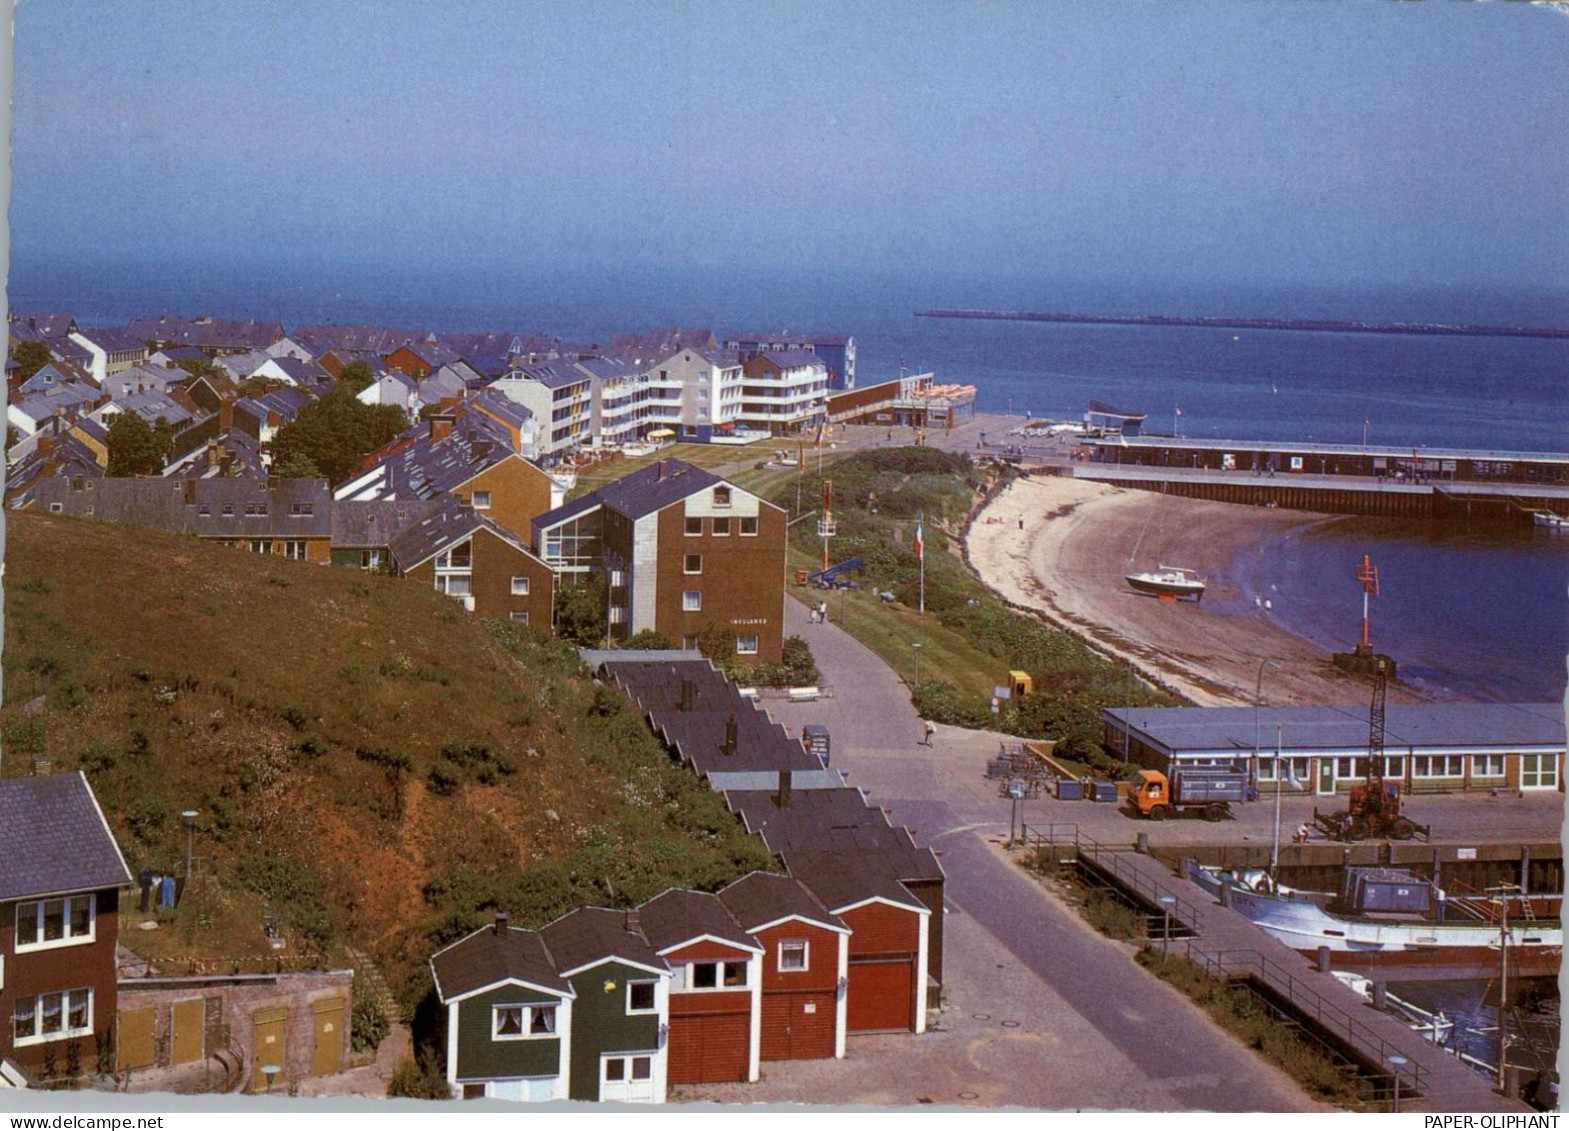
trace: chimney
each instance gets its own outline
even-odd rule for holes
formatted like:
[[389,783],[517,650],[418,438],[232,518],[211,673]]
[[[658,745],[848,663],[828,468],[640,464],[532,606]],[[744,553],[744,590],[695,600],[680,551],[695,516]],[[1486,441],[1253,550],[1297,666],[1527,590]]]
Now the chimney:
[[791,804],[793,787],[793,774],[791,770],[786,769],[779,772],[779,783],[777,803],[780,810],[789,809]]
[[433,415],[429,421],[429,437],[432,442],[440,442],[450,435],[455,423],[455,417],[450,414],[444,413]]
[[724,742],[722,746],[722,753],[728,756],[736,754],[738,745],[738,727],[736,715],[732,713],[727,719]]
[[656,461],[657,474],[656,476],[657,480],[663,480],[665,476],[665,462],[663,459]]
[[217,467],[220,459],[220,448],[217,440],[214,438],[208,440],[206,451],[206,466],[210,469]]
[[682,678],[681,685],[679,707],[680,712],[692,712],[696,706],[696,691],[694,682],[690,679]]
[[496,935],[501,936],[506,933],[508,917],[506,912],[498,910],[495,914],[493,930]]

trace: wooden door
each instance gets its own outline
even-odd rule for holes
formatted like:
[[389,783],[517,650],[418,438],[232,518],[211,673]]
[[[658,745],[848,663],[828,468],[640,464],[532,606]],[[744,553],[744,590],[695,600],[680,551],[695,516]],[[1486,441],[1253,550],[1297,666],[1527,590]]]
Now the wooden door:
[[154,1036],[156,1008],[152,1006],[118,1010],[117,1064],[121,1070],[151,1066],[155,1061],[155,1045]]
[[177,1065],[201,1060],[205,1055],[204,1027],[205,1003],[203,998],[197,997],[174,1002],[171,1008],[172,1037],[171,1042],[171,1063]]
[[906,1030],[913,1029],[913,978],[914,964],[910,959],[851,960],[848,973],[847,1028],[852,1032]]
[[340,997],[312,1003],[313,1034],[312,1076],[330,1075],[342,1069],[344,1002]]
[[285,1033],[284,1025],[287,1014],[286,1008],[257,1010],[252,1016],[253,1028],[253,1042],[252,1047],[253,1069],[250,1086],[252,1091],[266,1091],[268,1084],[263,1068],[275,1065],[279,1071],[273,1082],[274,1089],[284,1086],[287,1071]]

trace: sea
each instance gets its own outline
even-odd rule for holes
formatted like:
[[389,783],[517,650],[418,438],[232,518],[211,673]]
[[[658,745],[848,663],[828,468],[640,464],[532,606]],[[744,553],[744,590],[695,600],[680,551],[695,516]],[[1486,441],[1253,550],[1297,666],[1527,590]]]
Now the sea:
[[[848,333],[857,339],[859,386],[929,370],[942,381],[975,384],[979,411],[1078,421],[1092,398],[1147,415],[1146,431],[1231,439],[1270,439],[1527,452],[1569,452],[1569,339],[1452,337],[919,318],[919,310],[954,307],[1108,314],[1442,322],[1521,326],[1569,326],[1569,293],[1493,293],[1446,286],[1399,290],[1358,283],[1316,289],[1295,285],[1058,280],[1045,275],[818,271],[684,264],[467,269],[290,261],[169,263],[29,259],[23,251],[14,258],[8,287],[11,310],[71,312],[84,325],[112,325],[136,316],[167,314],[279,320],[286,325],[370,322],[413,329],[542,333],[589,345],[619,333],[676,325],[734,332]],[[1214,615],[1271,616],[1285,629],[1327,649],[1345,650],[1360,634],[1361,588],[1353,574],[1364,553],[1379,567],[1382,594],[1373,601],[1374,644],[1397,659],[1402,678],[1431,699],[1546,702],[1564,697],[1569,636],[1569,536],[1525,528],[1462,529],[1407,520],[1344,518],[1246,548],[1228,570],[1246,600]]]

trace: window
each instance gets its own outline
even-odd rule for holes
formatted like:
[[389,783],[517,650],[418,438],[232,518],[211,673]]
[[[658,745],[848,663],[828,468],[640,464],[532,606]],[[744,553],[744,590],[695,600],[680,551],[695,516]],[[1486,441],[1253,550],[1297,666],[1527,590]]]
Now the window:
[[726,962],[704,962],[689,964],[688,971],[687,988],[696,990],[741,988],[747,986],[747,976],[748,964],[743,961],[728,961]]
[[51,502],[49,505],[49,512],[55,514],[59,514],[63,512],[63,504],[56,502]]
[[251,552],[259,554],[271,554],[272,550],[272,543],[268,540],[255,539],[250,542]]
[[1557,783],[1557,760],[1555,754],[1524,754],[1521,758],[1520,788],[1555,788]]
[[698,647],[698,637],[694,635],[684,635],[682,639],[682,648],[685,650],[696,650]]
[[739,521],[739,532],[741,536],[757,536],[758,532],[758,519],[755,517],[741,517]]
[[683,573],[690,575],[700,575],[703,571],[703,560],[701,554],[685,554],[684,559]]
[[689,517],[685,519],[685,534],[688,536],[700,536],[703,532],[703,520],[699,517]]
[[619,606],[609,608],[608,619],[609,624],[621,624],[625,622],[626,616],[626,608]]
[[19,952],[25,949],[90,943],[95,940],[96,896],[89,894],[58,899],[20,903],[16,906],[16,927],[15,948]]
[[313,503],[309,502],[296,502],[291,504],[290,513],[292,517],[309,516],[313,514]]
[[307,542],[303,540],[291,540],[283,542],[285,558],[296,560],[305,560],[307,556]]
[[367,570],[380,568],[382,561],[382,551],[379,549],[368,549],[361,551],[361,568]]
[[493,1040],[515,1040],[554,1036],[556,1032],[556,1007],[552,1005],[493,1005]]
[[712,498],[714,507],[729,507],[731,504],[731,489],[727,486],[716,486],[713,490]]
[[510,593],[515,596],[521,595],[525,596],[530,594],[530,579],[526,576],[513,576],[511,579]]
[[491,505],[491,491],[481,491],[475,490],[472,496],[472,505],[474,509],[490,509]]
[[224,516],[233,516],[235,512],[233,504],[226,503],[221,505],[221,514]]
[[1459,755],[1444,755],[1430,756],[1413,756],[1413,777],[1463,777],[1463,767],[1464,757]]
[[18,998],[13,1007],[13,1039],[16,1046],[88,1035],[92,1030],[92,991],[89,987],[60,992],[53,992]]
[[529,622],[529,610],[516,610],[509,613],[509,619],[514,622],[527,625]]
[[617,569],[609,571],[609,586],[612,588],[620,588],[625,586],[625,574],[623,570]]
[[628,981],[627,1013],[648,1013],[656,1011],[656,981]]
[[752,655],[757,654],[759,647],[759,637],[753,633],[752,635],[738,635],[736,639],[736,653],[742,655]]
[[439,570],[454,569],[464,570],[472,568],[472,544],[468,540],[437,555],[435,564],[435,568]]
[[1500,754],[1493,754],[1489,755],[1472,755],[1472,775],[1478,777],[1502,777],[1505,771],[1504,766],[1504,756]]
[[701,591],[683,591],[683,611],[690,612],[701,611],[702,605],[702,595]]
[[210,516],[211,509],[209,504],[202,504],[198,506],[198,514],[203,517]]
[[808,942],[804,940],[786,940],[779,943],[777,962],[779,971],[806,971],[808,967]]
[[435,587],[438,591],[450,596],[462,597],[471,595],[471,574],[465,573],[437,574],[435,581]]
[[731,532],[731,519],[727,517],[713,519],[713,535],[717,537],[729,536]]

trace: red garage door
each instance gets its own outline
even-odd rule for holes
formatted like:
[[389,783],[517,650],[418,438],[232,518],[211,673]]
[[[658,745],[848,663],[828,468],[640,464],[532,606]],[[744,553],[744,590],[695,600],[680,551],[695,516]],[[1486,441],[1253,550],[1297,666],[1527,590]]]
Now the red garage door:
[[749,1040],[749,1012],[672,1015],[670,1020],[668,1064],[669,1082],[675,1084],[740,1081],[747,1081],[750,1057]]
[[762,1005],[761,1059],[770,1060],[830,1058],[835,1054],[835,1004],[833,991],[782,991],[764,993]]
[[908,1030],[913,1028],[913,961],[909,959],[853,960],[849,962],[847,996],[847,1028],[852,1032]]

